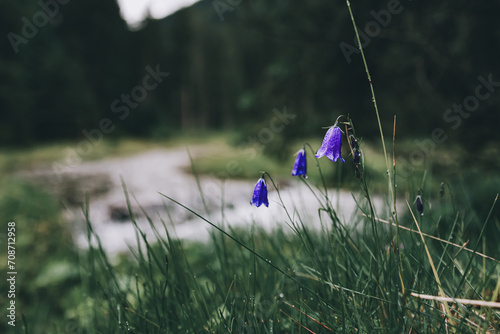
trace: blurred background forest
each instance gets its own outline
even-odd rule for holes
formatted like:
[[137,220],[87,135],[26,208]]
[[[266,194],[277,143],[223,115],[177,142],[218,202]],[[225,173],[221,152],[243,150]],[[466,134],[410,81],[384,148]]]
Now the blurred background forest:
[[[18,146],[65,139],[76,140],[84,138],[81,131],[97,128],[102,118],[109,118],[117,128],[109,137],[134,136],[153,138],[175,136],[180,130],[199,129],[216,130],[235,129],[244,135],[267,124],[273,108],[286,108],[298,117],[282,134],[282,140],[273,144],[281,148],[288,138],[307,136],[332,123],[338,114],[350,114],[356,122],[358,136],[377,139],[378,130],[360,54],[351,52],[348,62],[341,47],[354,48],[354,33],[344,1],[289,1],[274,3],[257,0],[232,1],[201,1],[161,20],[148,19],[139,27],[131,30],[122,18],[116,0],[74,0],[62,5],[56,15],[33,36],[14,46],[8,32],[23,37],[24,16],[33,23],[33,15],[42,9],[36,0],[1,1],[0,5],[0,23],[3,36],[0,46],[0,144]],[[471,164],[488,157],[479,153],[498,142],[500,93],[495,92],[455,130],[442,118],[445,111],[474,93],[480,76],[500,81],[500,27],[497,22],[500,6],[499,2],[443,1],[438,3],[418,1],[353,1],[352,6],[361,32],[370,21],[377,22],[374,15],[398,2],[398,11],[379,32],[374,31],[365,46],[384,125],[389,136],[394,114],[398,115],[398,131],[401,136],[429,138],[434,128],[441,127],[450,138],[464,146],[468,152],[464,160]],[[170,73],[168,78],[122,120],[110,105],[143,81],[147,66]]]

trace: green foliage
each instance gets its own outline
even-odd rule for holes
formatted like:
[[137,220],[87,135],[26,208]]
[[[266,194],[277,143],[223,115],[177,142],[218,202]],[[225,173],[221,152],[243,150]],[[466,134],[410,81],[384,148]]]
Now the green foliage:
[[[322,189],[310,184],[318,199],[317,206],[324,228],[318,230],[302,219],[297,208],[283,206],[283,217],[291,228],[277,227],[270,232],[256,226],[234,229],[220,225],[227,235],[214,228],[209,241],[201,243],[179,240],[171,236],[175,221],[163,221],[159,218],[148,218],[155,234],[146,236],[132,218],[137,234],[137,243],[129,253],[111,259],[102,248],[91,223],[87,221],[89,249],[75,252],[66,226],[59,215],[61,208],[49,195],[17,179],[4,179],[1,184],[0,209],[3,221],[15,220],[18,228],[19,294],[19,330],[29,333],[63,332],[92,333],[118,333],[128,331],[140,333],[162,333],[166,332],[203,333],[247,332],[251,333],[300,332],[301,324],[316,333],[355,332],[445,332],[446,321],[439,303],[417,299],[411,292],[438,296],[439,290],[414,221],[406,208],[398,213],[401,226],[411,228],[414,232],[401,229],[396,239],[396,228],[370,219],[369,198],[352,188],[360,209],[353,219],[346,221],[337,218],[336,209]],[[432,196],[429,186],[424,194],[425,214],[417,220],[424,233],[440,237],[443,241],[425,238],[446,296],[491,301],[498,293],[498,261],[470,252],[474,250],[498,258],[498,247],[494,236],[499,230],[494,224],[497,214],[488,215],[494,196],[484,193],[486,205],[480,208],[474,203],[462,203],[464,192],[453,184],[440,199]],[[488,307],[474,308],[461,306],[448,326],[461,333],[474,333],[478,331],[470,321],[484,328],[498,326],[500,315]],[[333,164],[320,165],[327,175]],[[310,175],[319,174],[314,166],[310,166]],[[338,184],[326,178],[327,184]],[[382,177],[378,169],[374,174]]]
[[[258,227],[241,230],[221,227],[214,229],[209,242],[200,244],[173,239],[164,221],[149,221],[156,239],[147,238],[132,220],[137,229],[137,246],[132,252],[133,260],[125,256],[118,265],[112,265],[99,243],[88,251],[83,269],[90,274],[86,283],[89,288],[89,312],[78,317],[80,332],[91,332],[95,329],[107,332],[133,331],[142,333],[181,332],[191,333],[206,332],[216,333],[237,332],[261,333],[298,331],[302,325],[315,332],[376,332],[399,333],[413,330],[421,332],[445,332],[446,326],[459,333],[474,333],[478,330],[469,320],[482,327],[491,329],[498,325],[500,314],[484,309],[457,308],[452,320],[448,322],[438,304],[414,298],[411,292],[438,296],[439,292],[419,234],[400,230],[400,246],[392,236],[394,232],[377,222],[377,234],[373,234],[370,220],[358,214],[358,221],[346,225],[340,221],[330,203],[318,193],[321,216],[325,227],[320,231],[309,228],[305,222],[289,216],[292,233],[278,227],[270,233]],[[461,247],[463,236],[453,225],[440,242],[427,238],[426,242],[438,271],[442,289],[449,296],[488,300],[497,292],[497,260],[486,260]],[[419,223],[427,233],[434,228],[424,215]],[[89,222],[89,240],[96,237]],[[405,225],[413,226],[411,219],[403,219]],[[479,319],[479,314],[488,314],[484,321]],[[445,244],[452,239],[455,245]]]
[[[75,247],[65,221],[61,216],[61,207],[55,198],[43,191],[20,179],[1,177],[0,182],[0,219],[6,232],[8,222],[15,222],[15,243],[16,253],[15,262],[17,271],[15,296],[17,314],[16,325],[20,334],[24,317],[28,322],[31,333],[47,333],[54,323],[60,323],[65,318],[60,316],[66,310],[67,295],[80,284],[80,266]],[[7,272],[7,252],[3,250],[0,260],[0,268],[3,273]],[[9,290],[7,280],[1,280],[0,289],[5,292]],[[7,333],[7,322],[1,321],[0,328],[2,332]],[[1,239],[2,249],[7,250],[7,237]]]

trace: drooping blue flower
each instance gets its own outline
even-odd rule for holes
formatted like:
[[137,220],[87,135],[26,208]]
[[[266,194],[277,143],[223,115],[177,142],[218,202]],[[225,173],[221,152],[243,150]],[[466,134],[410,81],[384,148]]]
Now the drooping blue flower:
[[298,176],[302,175],[302,177],[307,178],[307,169],[306,152],[304,146],[297,154],[297,155],[293,168],[292,172],[292,176]]
[[339,127],[335,125],[335,126],[330,127],[325,135],[323,142],[320,148],[317,152],[315,156],[316,158],[320,158],[326,155],[327,158],[334,162],[335,162],[340,158],[341,162],[346,162],[341,156],[341,151],[342,141],[341,139],[342,135],[341,131]]
[[424,208],[422,199],[419,191],[417,196],[416,199],[416,206],[417,210],[420,215],[424,215]]
[[258,207],[262,205],[263,203],[267,208],[269,205],[267,194],[267,187],[265,179],[263,174],[256,184],[254,190],[251,204],[252,204]]

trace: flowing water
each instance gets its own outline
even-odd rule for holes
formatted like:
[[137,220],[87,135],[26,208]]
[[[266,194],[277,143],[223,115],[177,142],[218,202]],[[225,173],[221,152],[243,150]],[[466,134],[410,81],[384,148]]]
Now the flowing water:
[[[254,224],[270,230],[279,225],[286,226],[291,220],[296,221],[300,218],[305,224],[321,228],[318,200],[303,183],[291,176],[288,185],[279,185],[284,207],[281,203],[278,194],[268,181],[270,208],[250,206],[250,202],[255,182],[228,179],[224,182],[214,178],[200,176],[199,186],[191,173],[189,156],[185,149],[156,149],[127,157],[102,159],[98,161],[84,162],[65,173],[61,180],[49,170],[41,170],[31,173],[30,177],[36,182],[50,188],[61,200],[66,207],[65,215],[68,220],[73,222],[73,233],[75,241],[82,247],[87,247],[86,229],[82,207],[86,193],[89,197],[89,216],[94,229],[98,235],[104,248],[111,254],[127,251],[129,246],[136,246],[136,234],[126,202],[124,187],[126,187],[137,223],[150,240],[154,240],[154,235],[145,216],[149,216],[164,236],[163,220],[170,234],[183,239],[198,240],[208,240],[210,230],[215,230],[209,224],[161,195],[164,194],[185,205],[217,225],[248,228]],[[328,189],[329,197],[341,221],[348,223],[360,221],[360,213],[350,192]],[[203,156],[203,147],[191,150],[192,156]],[[383,207],[381,198],[375,198],[375,204],[378,209]],[[206,200],[202,201],[201,192]],[[329,219],[324,219],[326,225]]]

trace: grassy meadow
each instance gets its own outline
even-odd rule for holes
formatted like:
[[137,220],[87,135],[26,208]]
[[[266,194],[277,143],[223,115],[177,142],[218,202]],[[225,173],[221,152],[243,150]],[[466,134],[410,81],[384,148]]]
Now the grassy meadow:
[[[383,156],[374,145],[361,142],[365,167],[362,178],[355,178],[351,155],[345,145],[343,153],[346,163],[341,166],[324,158],[317,163],[308,151],[309,179],[300,180],[290,176],[294,156],[282,163],[259,153],[250,164],[245,164],[245,156],[240,157],[241,173],[230,178],[256,179],[256,172],[266,167],[275,182],[306,182],[318,198],[317,208],[323,230],[311,229],[294,207],[283,207],[283,218],[290,226],[285,228],[278,226],[271,234],[256,226],[234,229],[218,221],[206,221],[207,226],[214,224],[210,242],[197,243],[174,239],[168,216],[148,218],[158,233],[155,239],[146,239],[133,219],[137,232],[137,246],[116,258],[110,258],[98,244],[86,250],[79,249],[73,244],[60,202],[49,193],[15,176],[14,170],[33,167],[33,160],[42,165],[60,158],[58,146],[4,153],[0,157],[3,172],[0,205],[3,220],[17,222],[18,297],[16,333],[372,333],[496,333],[500,322],[498,303],[493,307],[487,303],[498,301],[500,289],[499,278],[498,217],[495,213],[496,194],[482,188],[475,193],[464,194],[458,183],[447,184],[441,197],[439,183],[447,175],[422,169],[410,179],[388,189]],[[355,221],[340,221],[327,192],[339,188],[351,190],[361,208],[367,208],[374,193],[387,197],[387,212],[393,212],[392,194],[394,190],[396,201],[404,204],[404,210],[397,212],[399,229],[373,216],[370,210],[360,210]],[[207,157],[193,160],[197,173],[208,176],[225,169],[225,161],[239,158],[238,147],[229,144],[231,135],[210,134],[200,138],[191,137],[188,146],[205,145]],[[122,156],[153,148],[179,148],[179,141],[155,142],[130,140],[121,142],[103,143],[89,159],[98,159],[103,156]],[[427,182],[423,194],[425,214],[421,217],[416,211],[414,197],[423,182]],[[468,198],[482,195],[488,196],[484,209],[478,210]],[[88,240],[99,240],[87,221]],[[448,303],[425,298],[451,297]],[[319,148],[320,142],[317,138],[311,145]]]
[[[30,148],[0,151],[0,222],[16,222],[16,327],[7,325],[5,295],[0,296],[3,311],[0,332],[34,334],[57,333],[79,334],[114,333],[382,333],[500,333],[500,214],[497,203],[500,183],[496,165],[466,165],[464,149],[451,143],[438,146],[410,171],[397,157],[410,157],[415,149],[415,140],[397,132],[393,138],[393,124],[381,124],[375,94],[371,91],[381,140],[364,141],[360,132],[361,165],[355,165],[346,138],[342,138],[344,163],[314,158],[314,153],[320,146],[326,129],[318,129],[317,136],[295,140],[287,146],[272,142],[273,151],[265,146],[242,145],[239,133],[189,133],[159,141],[131,139],[104,140],[82,160],[96,160],[130,155],[152,149],[200,149],[204,154],[193,157],[191,172],[195,176],[222,178],[228,182],[239,179],[256,181],[265,170],[268,187],[280,194],[280,185],[304,182],[317,200],[314,208],[321,223],[321,229],[313,228],[302,217],[300,210],[283,202],[270,203],[282,207],[281,223],[270,233],[255,224],[235,229],[226,221],[213,221],[200,212],[176,202],[175,194],[157,194],[204,221],[212,231],[208,242],[179,240],[170,226],[180,223],[168,216],[146,216],[155,236],[146,238],[136,220],[126,187],[123,193],[128,202],[129,222],[135,228],[136,242],[128,252],[112,257],[105,250],[87,214],[92,208],[83,203],[88,250],[78,248],[72,238],[71,227],[60,201],[48,191],[25,180],[21,171],[50,167],[53,162],[64,158],[66,147],[74,147],[75,143],[59,143]],[[330,193],[340,189],[349,191],[359,206],[355,219],[347,221],[339,218],[340,209],[331,199]],[[307,141],[308,179],[290,176],[296,154]],[[0,270],[7,273],[7,252],[0,252]],[[386,205],[380,213],[372,203],[377,195]],[[422,200],[424,214],[419,214],[416,202],[418,193]],[[373,89],[366,60],[361,52],[369,84]],[[358,121],[344,117],[339,124],[354,124]],[[1,292],[10,289],[4,278],[0,283]],[[1,247],[5,250],[7,238],[2,230]],[[490,155],[495,155],[499,149],[493,147]],[[252,198],[252,189],[248,188],[248,200]]]

